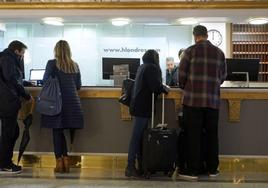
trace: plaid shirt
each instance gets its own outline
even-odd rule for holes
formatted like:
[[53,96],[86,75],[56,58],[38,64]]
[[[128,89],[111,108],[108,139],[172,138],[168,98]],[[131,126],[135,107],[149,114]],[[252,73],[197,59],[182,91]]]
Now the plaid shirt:
[[183,99],[182,104],[193,107],[206,107],[216,109],[218,109],[220,104],[220,86],[226,78],[226,66],[224,53],[220,49],[213,45],[207,40],[203,40],[198,42],[194,45],[185,50],[181,61],[179,67],[179,87],[183,89]]

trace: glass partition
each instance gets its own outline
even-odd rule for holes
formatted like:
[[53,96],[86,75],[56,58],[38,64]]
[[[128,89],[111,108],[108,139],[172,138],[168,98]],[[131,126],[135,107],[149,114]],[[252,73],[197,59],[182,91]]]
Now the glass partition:
[[113,26],[109,24],[90,24],[78,23],[65,25],[61,27],[44,25],[39,23],[6,23],[6,31],[0,34],[0,50],[5,49],[12,40],[19,40],[25,43],[28,47],[25,57],[25,80],[29,79],[30,69],[44,69],[48,60],[54,58],[53,48],[58,40],[63,39],[67,40],[71,47],[73,58],[80,66],[83,86],[113,86],[113,80],[104,80],[102,77],[102,57],[127,58],[141,58],[146,49],[156,49],[160,55],[160,63],[162,70],[163,77],[165,80],[165,61],[166,57],[170,56],[174,58],[176,63],[179,63],[178,54],[179,49],[189,47],[192,43],[192,26],[173,26],[161,25],[131,24],[126,26],[120,27]]

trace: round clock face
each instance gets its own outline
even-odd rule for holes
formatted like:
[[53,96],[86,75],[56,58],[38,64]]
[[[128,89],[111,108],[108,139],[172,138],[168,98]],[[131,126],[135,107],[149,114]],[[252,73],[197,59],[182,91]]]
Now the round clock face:
[[222,42],[222,37],[221,33],[217,30],[216,29],[212,29],[208,31],[208,40],[213,44],[217,46],[220,46]]

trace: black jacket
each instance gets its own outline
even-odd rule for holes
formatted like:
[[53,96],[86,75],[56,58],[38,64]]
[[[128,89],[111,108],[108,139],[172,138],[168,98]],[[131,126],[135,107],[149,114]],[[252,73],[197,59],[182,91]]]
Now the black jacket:
[[130,111],[131,115],[141,117],[151,117],[151,113],[152,109],[151,110],[152,102],[152,93],[159,94],[162,92],[165,92],[162,82],[161,71],[159,65],[155,64],[152,62],[144,62],[138,69],[136,76],[134,88],[131,100],[130,109]]
[[178,67],[176,67],[178,66],[174,67],[171,71],[170,73],[169,70],[166,70],[166,84],[170,86],[178,86]]
[[[15,91],[19,97],[22,97],[26,99],[26,100],[30,100],[31,96],[25,90],[22,84],[23,74],[22,67],[22,63],[21,61],[16,54],[8,49],[5,49],[4,51],[0,53],[0,75],[1,77],[8,86],[10,89]],[[4,99],[0,99],[0,101],[1,103],[1,100],[5,100]]]

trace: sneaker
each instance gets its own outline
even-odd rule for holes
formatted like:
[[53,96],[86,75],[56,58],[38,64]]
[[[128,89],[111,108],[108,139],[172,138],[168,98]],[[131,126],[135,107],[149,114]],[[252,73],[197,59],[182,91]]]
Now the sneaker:
[[198,175],[194,173],[192,173],[185,171],[181,171],[181,169],[178,173],[179,177],[180,177],[184,179],[193,180],[197,180],[198,179]]
[[128,177],[140,177],[140,176],[137,169],[135,168],[128,168],[128,166],[125,170],[125,176]]
[[22,167],[14,164],[12,162],[12,164],[6,167],[0,168],[0,174],[18,174],[22,172]]
[[218,176],[220,172],[217,170],[209,172],[209,177],[217,177]]

